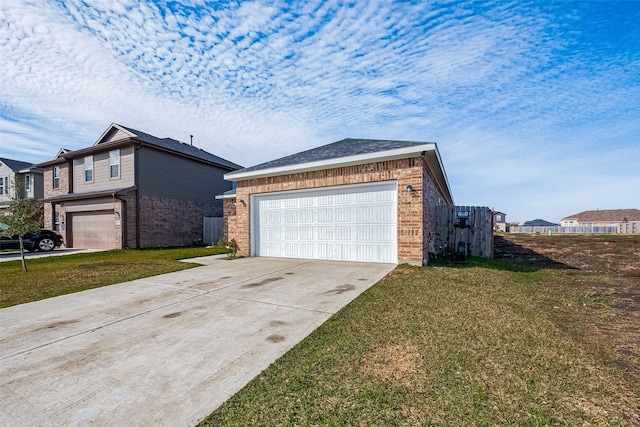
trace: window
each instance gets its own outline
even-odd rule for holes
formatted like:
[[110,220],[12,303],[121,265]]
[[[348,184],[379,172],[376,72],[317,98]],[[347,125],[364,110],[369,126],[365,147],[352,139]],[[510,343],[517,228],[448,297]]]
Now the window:
[[112,179],[120,177],[120,150],[114,150],[109,152],[109,158],[110,178]]
[[8,193],[8,177],[0,177],[0,195],[7,195]]
[[25,191],[28,192],[30,191],[31,185],[31,176],[27,174],[26,176],[25,174]]
[[60,178],[60,167],[58,166],[54,166],[53,169],[53,180],[52,187],[55,189],[59,188]]
[[93,182],[93,156],[86,156],[84,159],[84,181],[87,182]]
[[496,220],[497,222],[501,222],[502,220],[502,219],[501,215],[497,214],[496,216]]
[[54,230],[60,230],[60,213],[57,211],[55,211],[54,214]]

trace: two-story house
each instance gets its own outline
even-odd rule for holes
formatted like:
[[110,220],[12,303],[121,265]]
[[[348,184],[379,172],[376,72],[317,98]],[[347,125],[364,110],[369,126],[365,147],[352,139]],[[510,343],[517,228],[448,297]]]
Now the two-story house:
[[618,233],[625,234],[636,234],[640,233],[640,210],[634,208],[630,209],[593,210],[586,211],[564,217],[561,220],[561,227],[616,227]]
[[224,174],[241,168],[241,166],[188,144],[169,138],[160,138],[117,124],[111,124],[92,146],[72,151],[61,149],[53,160],[38,164],[44,171],[44,203],[45,227],[61,231],[68,247],[109,249],[113,248],[175,246],[190,244],[203,240],[203,217],[222,217],[222,203],[214,196],[232,188],[232,184],[222,178]]
[[0,209],[4,209],[15,199],[24,199],[26,198],[39,199],[43,198],[43,170],[30,163],[22,161],[4,158],[0,158]]
[[502,212],[496,211],[493,212],[494,229],[495,231],[499,231],[504,232],[508,231],[508,225],[506,222],[506,214]]

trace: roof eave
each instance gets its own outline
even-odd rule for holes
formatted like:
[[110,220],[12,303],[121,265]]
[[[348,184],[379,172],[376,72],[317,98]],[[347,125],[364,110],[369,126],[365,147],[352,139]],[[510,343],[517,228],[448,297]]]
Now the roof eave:
[[348,156],[292,165],[281,166],[245,172],[239,171],[232,172],[224,175],[224,179],[235,182],[250,179],[260,178],[319,170],[331,168],[343,167],[373,162],[393,160],[412,157],[419,155],[425,151],[435,150],[435,144],[431,143],[423,145],[408,147],[386,151]]
[[317,161],[244,172],[240,171],[225,174],[224,178],[229,181],[236,182],[250,179],[263,178],[289,174],[308,172],[332,168],[344,167],[375,162],[395,160],[420,156],[427,153],[432,153],[428,160],[425,155],[425,160],[434,174],[440,190],[450,204],[454,204],[453,197],[437,146],[434,142],[425,144],[396,149]]
[[61,202],[70,201],[85,200],[108,197],[122,196],[128,193],[137,189],[137,186],[132,186],[128,187],[122,188],[117,189],[86,193],[70,193],[52,197],[41,200],[43,202]]

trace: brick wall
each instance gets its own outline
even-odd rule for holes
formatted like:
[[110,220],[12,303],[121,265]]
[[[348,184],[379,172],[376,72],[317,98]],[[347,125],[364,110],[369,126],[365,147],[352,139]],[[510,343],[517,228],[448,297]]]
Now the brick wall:
[[230,240],[230,235],[235,235],[235,220],[233,219],[230,222],[230,218],[233,218],[236,216],[236,208],[235,204],[236,200],[235,198],[228,198],[223,200],[223,232],[224,236]]
[[[230,203],[234,202],[235,212],[229,208],[229,213],[235,216],[227,216],[225,210],[225,219],[229,239],[235,238],[238,244],[240,253],[250,255],[250,195],[271,192],[394,180],[398,180],[398,262],[408,262],[422,265],[427,258],[425,249],[428,245],[428,233],[435,233],[435,211],[431,206],[444,198],[436,188],[433,178],[427,170],[426,164],[421,157],[412,158],[380,162],[278,176],[246,180],[237,183],[236,200],[230,199]],[[411,192],[406,191],[407,185],[411,185],[415,191]]]
[[[59,184],[58,188],[53,188],[53,166],[49,166],[44,169],[43,176],[43,194],[45,199],[48,198],[68,194],[70,190],[69,164],[64,162],[56,165],[60,168]],[[70,242],[67,233],[67,223],[66,213],[63,207],[49,203],[43,203],[44,213],[44,228],[54,229],[54,210],[59,212],[62,221],[58,230],[63,236],[65,243]]]
[[[207,203],[158,197],[141,196],[139,202],[140,247],[151,247],[178,246],[192,244],[196,241],[202,241],[203,235],[203,216],[222,216],[222,208],[212,203]],[[135,225],[135,218],[130,224]]]

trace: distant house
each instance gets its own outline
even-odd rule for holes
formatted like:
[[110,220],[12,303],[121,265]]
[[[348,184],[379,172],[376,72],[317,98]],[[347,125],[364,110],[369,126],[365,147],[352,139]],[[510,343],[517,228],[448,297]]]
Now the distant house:
[[508,225],[506,222],[506,214],[502,212],[496,211],[495,210],[493,214],[494,226],[494,230],[496,231],[500,231],[504,232],[508,231]]
[[117,124],[111,124],[92,146],[74,151],[60,150],[54,159],[37,165],[44,169],[44,187],[45,227],[61,231],[68,247],[108,249],[134,247],[179,246],[203,240],[203,217],[222,217],[222,203],[214,196],[232,188],[232,184],[223,179],[224,174],[239,169],[241,166],[188,144],[169,138],[160,138]]
[[561,227],[616,227],[618,232],[628,234],[636,234],[640,233],[640,209],[615,209],[613,210],[591,210],[582,212],[562,218],[561,223]]
[[0,158],[0,209],[6,208],[14,199],[21,199],[25,198],[40,199],[43,197],[43,170],[31,163],[22,161],[4,158]]
[[545,227],[560,226],[560,224],[554,223],[540,219],[533,219],[535,220],[525,221],[523,225],[524,226]]

